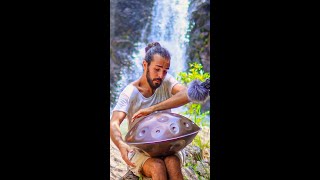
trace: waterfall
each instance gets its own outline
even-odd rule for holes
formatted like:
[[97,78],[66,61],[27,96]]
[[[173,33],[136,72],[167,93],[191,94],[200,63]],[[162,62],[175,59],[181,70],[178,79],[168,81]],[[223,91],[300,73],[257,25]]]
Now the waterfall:
[[[136,51],[132,56],[132,63],[130,67],[123,67],[120,72],[121,80],[117,82],[117,95],[121,92],[127,84],[139,78],[143,74],[142,62],[145,55],[145,47],[148,43],[156,41],[158,42],[169,51],[171,55],[170,68],[168,72],[176,78],[179,72],[185,71],[187,66],[186,61],[186,47],[188,43],[188,39],[186,35],[188,28],[189,23],[188,18],[188,12],[189,0],[155,0],[153,7],[151,21],[147,22],[142,32],[142,35],[140,41],[135,43]],[[147,28],[151,28],[151,30],[147,35]],[[111,111],[114,107],[109,107]]]
[[186,59],[185,54],[186,46],[188,42],[186,35],[188,27],[188,7],[189,3],[188,0],[174,0],[176,1],[168,0],[159,0],[154,3],[153,9],[152,24],[151,33],[148,38],[148,42],[157,41],[163,46],[168,49],[171,54],[171,58],[170,67],[169,73],[175,76],[180,72],[186,70]]

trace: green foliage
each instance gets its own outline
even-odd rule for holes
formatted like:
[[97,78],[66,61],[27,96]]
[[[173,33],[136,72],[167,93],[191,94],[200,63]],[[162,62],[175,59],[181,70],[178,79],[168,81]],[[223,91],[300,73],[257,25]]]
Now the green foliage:
[[[199,63],[195,62],[189,64],[190,67],[189,72],[180,72],[178,75],[178,80],[184,84],[187,85],[192,81],[196,79],[197,79],[203,82],[204,81],[209,78],[210,78],[210,74],[203,71],[203,66]],[[210,111],[201,112],[202,104],[192,102],[185,105],[186,109],[186,111],[181,113],[193,120],[195,124],[196,124],[200,127],[207,126],[209,126],[209,122],[205,121],[204,121],[206,116],[210,115]],[[193,144],[197,146],[201,149],[201,151],[205,148],[210,148],[210,141],[206,142],[203,142],[203,141],[198,134],[194,139],[192,143]],[[189,163],[185,165],[192,168],[200,180],[202,178],[197,170],[197,164]],[[200,161],[202,163],[203,158],[199,154],[195,159],[196,161]],[[207,170],[205,168],[205,170],[208,174]]]
[[198,134],[194,139],[192,143],[192,144],[196,145],[202,150],[205,148],[210,148],[210,141],[204,142],[203,141]]
[[203,67],[200,63],[194,62],[189,64],[190,67],[189,72],[180,72],[179,75],[178,79],[183,83],[187,84],[196,79],[199,79],[200,81],[204,81],[208,78],[210,78],[210,74],[203,71]]
[[[190,67],[189,72],[180,72],[178,76],[178,80],[179,80],[186,85],[190,83],[192,81],[196,79],[197,79],[203,82],[204,81],[209,78],[210,78],[210,74],[203,71],[203,66],[199,63],[196,62],[188,64],[190,65]],[[183,112],[183,114],[187,116],[195,122],[195,124],[196,124],[201,127],[203,126],[207,126],[209,125],[208,122],[202,121],[204,120],[206,116],[210,114],[210,111],[202,112],[201,111],[202,105],[198,103],[194,103],[192,102],[185,105],[186,108],[187,106],[187,111]]]

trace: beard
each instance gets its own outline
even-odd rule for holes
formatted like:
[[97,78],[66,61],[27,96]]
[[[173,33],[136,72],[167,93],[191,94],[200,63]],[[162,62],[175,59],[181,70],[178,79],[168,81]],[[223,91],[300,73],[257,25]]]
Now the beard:
[[[162,80],[161,78],[157,78],[151,79],[149,71],[149,68],[147,68],[147,73],[146,75],[147,81],[150,86],[153,90],[157,89],[162,84]],[[161,82],[157,83],[159,82],[154,82],[155,80],[159,80]]]

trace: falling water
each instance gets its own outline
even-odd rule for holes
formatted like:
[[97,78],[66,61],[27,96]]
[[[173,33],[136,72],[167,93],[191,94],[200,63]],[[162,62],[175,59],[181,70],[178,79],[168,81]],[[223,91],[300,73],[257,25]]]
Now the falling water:
[[186,37],[188,26],[188,7],[189,3],[188,0],[178,0],[174,1],[170,0],[159,0],[154,3],[153,12],[151,33],[148,39],[149,42],[156,41],[160,42],[161,45],[168,49],[172,56],[170,64],[170,69],[169,73],[175,76],[180,72],[186,69],[186,65],[185,61],[186,59],[185,55],[186,45],[188,41]]
[[[132,65],[129,67],[123,67],[120,72],[121,80],[117,82],[117,95],[121,92],[127,84],[137,79],[141,76],[143,72],[142,65],[142,61],[145,55],[144,49],[147,44],[151,42],[157,41],[171,53],[170,69],[168,73],[172,75],[177,78],[178,73],[186,70],[186,47],[188,43],[188,39],[186,35],[189,23],[188,18],[188,12],[189,0],[155,0],[153,7],[152,17],[151,22],[147,22],[142,32],[142,36],[140,42],[135,43],[136,48],[137,52],[132,55]],[[151,31],[148,35],[146,29],[151,25]],[[172,112],[182,111],[178,108]],[[111,109],[114,107],[110,107]]]

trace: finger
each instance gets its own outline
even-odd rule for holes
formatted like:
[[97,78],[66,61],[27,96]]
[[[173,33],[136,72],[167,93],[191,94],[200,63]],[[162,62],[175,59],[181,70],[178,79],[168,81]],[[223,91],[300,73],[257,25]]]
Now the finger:
[[131,122],[132,122],[137,118],[141,117],[141,115],[139,114],[137,115],[136,115],[132,118]]
[[127,146],[123,146],[125,147],[120,149],[119,148],[120,152],[122,158],[126,163],[127,164],[130,166],[136,167],[135,166],[135,164],[130,161],[128,157],[128,152],[132,152],[135,150],[129,146],[125,145]]
[[136,112],[132,117],[132,121],[136,118],[137,114]]
[[137,114],[139,115],[136,115],[135,119],[139,118],[143,116],[142,114]]
[[134,117],[140,115],[141,114],[141,110],[137,111],[134,115]]
[[133,163],[129,160],[127,155],[122,155],[122,159],[126,162],[126,164],[130,166],[135,167],[135,164]]
[[125,161],[127,165],[134,167],[135,167],[137,166],[133,163],[127,158]]

